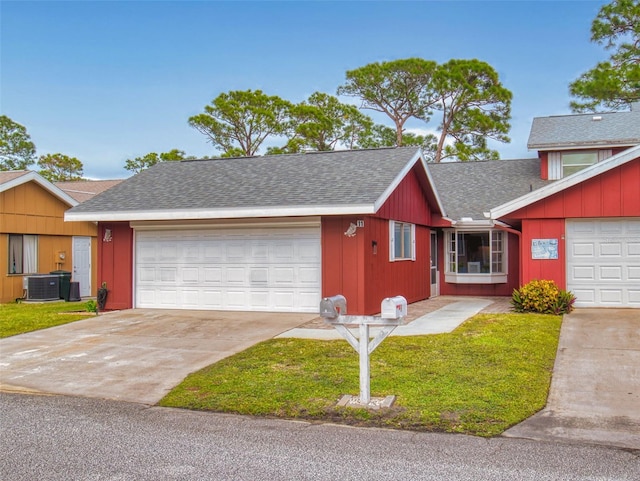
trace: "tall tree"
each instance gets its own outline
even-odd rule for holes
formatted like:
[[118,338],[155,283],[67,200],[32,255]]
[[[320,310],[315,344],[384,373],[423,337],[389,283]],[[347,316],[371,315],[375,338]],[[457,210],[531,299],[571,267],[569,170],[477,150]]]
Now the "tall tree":
[[570,93],[579,99],[570,103],[574,112],[590,112],[602,109],[618,110],[640,100],[640,3],[636,0],[615,0],[611,3],[603,6],[592,23],[591,30],[591,41],[602,45],[611,52],[609,60],[600,62],[592,69],[583,74],[569,86]]
[[[371,134],[361,140],[360,147],[365,148],[370,148],[391,147],[396,146],[396,131],[392,128],[379,124],[375,124],[371,130]],[[433,145],[437,142],[437,138],[433,134],[421,135],[403,131],[403,146],[418,146],[427,151],[433,151]]]
[[205,112],[189,118],[189,125],[206,135],[211,143],[218,149],[223,150],[223,156],[241,155],[248,156],[256,155],[261,145],[269,136],[285,134],[291,128],[290,121],[290,115],[291,103],[276,96],[268,96],[260,90],[232,91],[221,94],[212,101],[210,105],[204,107]]
[[469,60],[452,59],[439,67],[433,81],[438,97],[434,107],[442,113],[442,120],[439,128],[440,136],[432,160],[437,163],[447,157],[455,157],[461,161],[489,159],[499,159],[498,152],[488,149],[487,138],[509,143],[510,113],[512,93],[500,83],[497,72],[487,63],[475,59]]
[[346,73],[347,82],[338,88],[337,94],[358,97],[362,100],[361,108],[369,109],[384,113],[394,122],[396,134],[396,145],[403,146],[403,132],[406,121],[413,117],[428,121],[430,113],[430,108],[434,99],[431,87],[431,80],[437,66],[435,62],[417,58],[410,58],[378,63],[372,63],[350,71]]
[[154,152],[149,153],[143,156],[132,159],[127,159],[125,165],[125,169],[134,173],[138,173],[162,161],[179,161],[181,160],[196,159],[192,156],[186,156],[184,151],[177,149],[172,149],[171,151],[158,154]]
[[369,117],[361,113],[355,106],[342,103],[334,96],[325,93],[315,92],[306,101],[291,107],[291,137],[283,148],[270,148],[268,153],[284,153],[297,152],[307,149],[318,151],[324,151],[333,150],[337,147],[344,147],[349,149],[358,148],[362,139],[370,135],[373,122]]
[[83,173],[83,164],[79,159],[59,153],[41,155],[38,161],[38,166],[40,167],[39,174],[52,182],[81,180]]
[[36,148],[24,126],[15,122],[3,114],[0,118],[0,170],[6,171],[11,170],[25,170],[36,161]]

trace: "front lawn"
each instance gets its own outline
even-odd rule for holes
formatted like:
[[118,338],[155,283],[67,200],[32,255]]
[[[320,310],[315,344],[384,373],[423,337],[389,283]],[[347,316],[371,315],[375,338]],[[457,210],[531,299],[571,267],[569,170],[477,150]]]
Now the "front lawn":
[[83,319],[96,314],[86,312],[86,303],[80,302],[75,303],[57,302],[52,302],[48,303],[18,303],[0,304],[0,338],[2,338],[37,330],[51,327]]
[[395,394],[398,400],[391,409],[378,411],[335,407],[342,394],[359,394],[358,354],[344,341],[319,341],[295,339],[274,339],[260,344],[190,375],[160,402],[162,406],[276,417],[339,422],[347,424],[430,431],[458,432],[484,436],[497,435],[543,408],[546,402],[557,347],[561,321],[561,316],[508,313],[476,315],[450,334],[387,338],[371,356],[371,396],[378,397]]

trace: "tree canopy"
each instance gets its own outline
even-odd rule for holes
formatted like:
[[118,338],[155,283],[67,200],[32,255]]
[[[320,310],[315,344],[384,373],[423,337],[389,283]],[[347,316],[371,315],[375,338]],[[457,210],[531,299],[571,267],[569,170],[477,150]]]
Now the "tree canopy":
[[600,62],[593,68],[583,74],[569,86],[570,93],[579,99],[571,102],[572,109],[576,112],[591,112],[601,109],[618,110],[640,100],[640,3],[636,0],[615,0],[611,3],[603,6],[591,25],[591,41],[600,44],[611,53],[607,61]]
[[39,174],[51,182],[64,181],[71,181],[82,180],[83,170],[83,164],[79,159],[59,153],[41,155],[38,161],[38,166],[40,167]]
[[358,97],[362,100],[361,108],[374,110],[386,114],[394,123],[396,131],[396,145],[403,146],[403,132],[405,124],[411,117],[428,121],[429,112],[433,99],[430,88],[432,77],[437,67],[437,63],[419,58],[410,58],[384,62],[373,63],[346,72],[347,82],[337,89],[337,94]]
[[270,136],[285,135],[291,128],[290,117],[291,103],[276,96],[268,96],[260,90],[248,91],[232,91],[221,94],[204,107],[205,112],[189,118],[189,125],[206,135],[211,143],[217,148],[223,150],[223,156],[255,156],[263,142]]
[[355,106],[342,103],[334,96],[325,93],[315,92],[306,100],[290,108],[290,123],[291,127],[288,133],[289,138],[286,145],[281,148],[270,148],[267,153],[287,153],[298,152],[308,149],[319,151],[334,150],[337,146],[351,149],[360,147],[363,139],[370,137],[373,121],[367,116],[361,113]]
[[[433,155],[433,162],[439,162],[446,157],[454,157],[461,161],[476,160],[491,160],[499,158],[499,153],[488,148],[487,139],[492,139],[502,142],[511,142],[507,134],[510,128],[509,120],[512,95],[510,91],[501,85],[497,73],[489,64],[475,59],[469,60],[459,60],[453,59],[439,67],[434,77],[434,90],[437,94],[437,99],[433,106],[442,113],[442,120],[439,128],[440,136]],[[447,145],[447,138],[454,142]]]
[[[495,70],[487,63],[477,60],[452,60],[441,65],[433,61],[416,58],[410,58],[384,62],[377,62],[346,72],[346,83],[337,89],[338,94],[361,99],[361,108],[383,113],[393,121],[393,128],[377,124],[353,105],[342,103],[337,97],[317,91],[302,103],[295,104],[276,96],[269,96],[259,90],[233,91],[221,94],[204,108],[205,112],[189,118],[190,125],[206,135],[211,143],[222,152],[223,157],[256,155],[267,138],[272,145],[267,150],[267,154],[300,152],[309,149],[320,151],[327,150],[409,145],[421,146],[435,163],[452,156],[461,161],[498,158],[498,153],[488,148],[488,139],[509,143],[511,92],[502,85]],[[421,135],[407,131],[406,124],[411,119],[428,123],[435,112],[440,115],[439,136],[428,133]],[[273,146],[278,139],[286,138],[284,146]]]
[[3,114],[0,118],[0,170],[6,171],[11,170],[25,170],[36,161],[36,149],[34,144],[31,140],[26,128],[22,125],[15,122]]
[[149,153],[143,156],[132,159],[127,159],[125,163],[125,169],[134,173],[138,173],[162,161],[177,161],[191,159],[195,158],[191,156],[186,156],[185,152],[178,149],[172,149],[171,151],[158,154],[154,152]]

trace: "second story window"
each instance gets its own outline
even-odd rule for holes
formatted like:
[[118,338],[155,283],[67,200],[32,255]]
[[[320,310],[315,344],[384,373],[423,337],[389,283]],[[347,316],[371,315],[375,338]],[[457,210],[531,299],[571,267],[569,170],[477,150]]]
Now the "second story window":
[[584,152],[570,152],[562,153],[562,172],[564,178],[587,167],[594,164],[598,161],[598,152],[594,151],[586,151]]

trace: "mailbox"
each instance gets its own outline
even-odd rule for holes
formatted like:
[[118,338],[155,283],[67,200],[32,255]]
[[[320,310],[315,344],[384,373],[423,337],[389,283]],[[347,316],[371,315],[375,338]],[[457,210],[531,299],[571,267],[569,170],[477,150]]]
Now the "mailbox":
[[386,319],[400,319],[406,317],[407,313],[407,303],[406,299],[402,296],[396,296],[394,297],[386,298],[382,300],[381,307],[381,318]]
[[341,315],[346,315],[347,311],[346,298],[341,295],[334,295],[336,296],[327,297],[323,298],[320,304],[320,316],[324,318],[334,319]]

